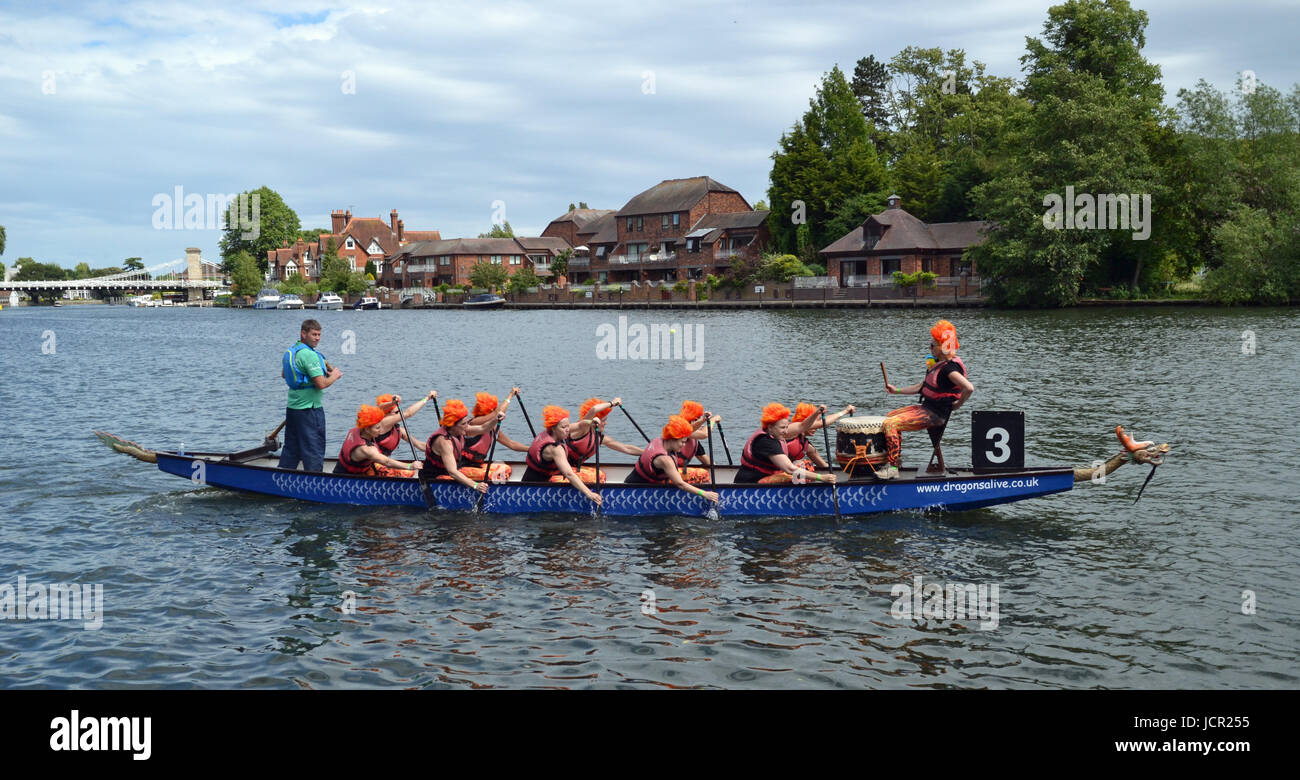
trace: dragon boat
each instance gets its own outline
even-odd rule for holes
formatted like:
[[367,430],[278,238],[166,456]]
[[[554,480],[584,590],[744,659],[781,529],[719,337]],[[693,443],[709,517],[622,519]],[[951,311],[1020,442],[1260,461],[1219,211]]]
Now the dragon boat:
[[[837,461],[844,469],[836,483],[735,484],[737,467],[714,465],[707,488],[720,494],[716,510],[720,517],[785,516],[852,516],[911,510],[959,511],[992,506],[1068,491],[1081,482],[1098,481],[1128,461],[1153,466],[1147,483],[1171,446],[1131,440],[1117,425],[1121,451],[1094,467],[978,468],[949,468],[940,463],[939,468],[902,468],[895,479],[877,479],[873,465],[883,458],[883,437],[876,418],[858,418],[837,428]],[[161,471],[191,480],[195,484],[327,504],[404,507],[426,510],[477,511],[495,514],[565,513],[592,514],[596,506],[569,484],[523,482],[524,463],[513,462],[511,478],[491,484],[485,495],[455,482],[409,478],[358,476],[330,473],[336,459],[326,458],[323,473],[281,469],[274,454],[280,446],[271,435],[260,446],[238,452],[178,452],[149,449],[108,433],[96,431],[96,436],[114,450],[157,465]],[[716,509],[709,500],[669,486],[623,483],[633,466],[607,463],[601,465],[608,481],[594,487],[602,497],[601,514],[611,516],[704,516]]]

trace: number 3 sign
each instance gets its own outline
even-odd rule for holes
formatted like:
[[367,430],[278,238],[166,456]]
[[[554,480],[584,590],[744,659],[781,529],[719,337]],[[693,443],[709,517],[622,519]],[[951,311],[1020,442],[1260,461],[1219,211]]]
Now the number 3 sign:
[[1024,412],[973,411],[972,416],[972,465],[977,470],[997,470],[1020,469],[1024,467]]

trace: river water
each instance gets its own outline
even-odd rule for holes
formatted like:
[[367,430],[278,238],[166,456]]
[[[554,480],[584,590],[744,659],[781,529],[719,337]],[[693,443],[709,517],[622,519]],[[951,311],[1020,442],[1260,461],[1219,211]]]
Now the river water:
[[[767,401],[856,403],[861,414],[881,414],[902,403],[883,394],[878,363],[885,360],[897,385],[921,379],[932,321],[943,315],[955,321],[976,393],[967,408],[1025,411],[1028,465],[1084,465],[1115,452],[1114,425],[1175,447],[1135,506],[1146,467],[1126,465],[1105,481],[1046,498],[970,512],[889,514],[852,519],[615,519],[431,514],[414,510],[329,507],[196,486],[101,446],[90,430],[107,430],[152,447],[220,450],[253,447],[284,416],[279,354],[295,340],[302,312],[68,306],[0,310],[0,395],[9,443],[0,467],[3,516],[0,591],[19,582],[102,584],[103,624],[95,631],[76,620],[0,619],[0,686],[8,688],[210,687],[223,688],[472,687],[1295,688],[1300,680],[1300,555],[1296,553],[1300,318],[1295,309],[1125,308],[1041,312],[955,311],[748,311],[322,312],[322,350],[345,374],[325,395],[330,449],[336,451],[359,405],[388,390],[412,398],[436,388],[442,400],[522,385],[529,411],[618,393],[647,433],[690,397],[723,416],[734,456]],[[923,583],[998,586],[998,619],[914,620],[893,616],[895,585]],[[624,315],[630,325],[690,326],[701,353],[665,359],[600,359],[597,345]],[[969,413],[957,412],[944,443],[950,464],[970,462]],[[925,459],[929,442],[919,433],[904,436],[905,464]],[[637,431],[616,412],[610,435],[636,443]],[[425,437],[435,425],[433,409],[413,417],[412,431]],[[525,422],[512,412],[506,431],[527,441]]]

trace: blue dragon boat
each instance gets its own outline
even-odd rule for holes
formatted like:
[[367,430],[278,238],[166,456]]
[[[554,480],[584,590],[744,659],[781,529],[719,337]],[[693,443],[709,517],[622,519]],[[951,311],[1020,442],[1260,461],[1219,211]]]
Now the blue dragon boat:
[[[592,514],[596,507],[569,484],[523,482],[524,463],[513,463],[510,480],[490,485],[479,506],[479,493],[456,482],[333,474],[334,458],[325,459],[324,473],[280,469],[273,454],[278,447],[271,437],[260,447],[236,453],[154,451],[107,433],[95,432],[100,439],[115,450],[155,464],[162,471],[207,486],[328,504],[406,507],[427,510],[478,511],[495,514],[564,513]],[[895,479],[877,480],[869,469],[866,475],[843,479],[837,484],[734,484],[737,466],[714,466],[712,485],[700,485],[720,494],[716,512],[722,517],[863,515],[908,510],[958,511],[992,506],[1069,491],[1077,483],[1093,480],[1127,462],[1159,465],[1170,445],[1146,443],[1136,448],[1129,447],[1097,467],[1025,468],[1006,470],[945,468],[937,474],[918,468],[903,468]],[[601,514],[610,516],[705,516],[716,508],[708,500],[673,487],[622,483],[632,469],[629,464],[602,464],[608,480],[597,488],[602,498]]]

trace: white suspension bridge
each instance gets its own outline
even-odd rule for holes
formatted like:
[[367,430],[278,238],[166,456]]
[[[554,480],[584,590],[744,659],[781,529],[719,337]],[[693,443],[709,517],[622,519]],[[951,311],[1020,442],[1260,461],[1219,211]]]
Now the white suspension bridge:
[[[197,249],[189,249],[186,257],[153,266],[100,277],[68,280],[11,281],[8,277],[15,273],[17,269],[7,269],[6,278],[0,285],[0,291],[26,291],[32,293],[50,293],[77,290],[105,292],[122,291],[185,291],[189,300],[202,300],[204,290],[224,287],[220,281],[202,278],[202,262]],[[173,274],[173,278],[156,279],[153,275],[160,273]],[[184,270],[184,278],[176,278],[174,272]]]

